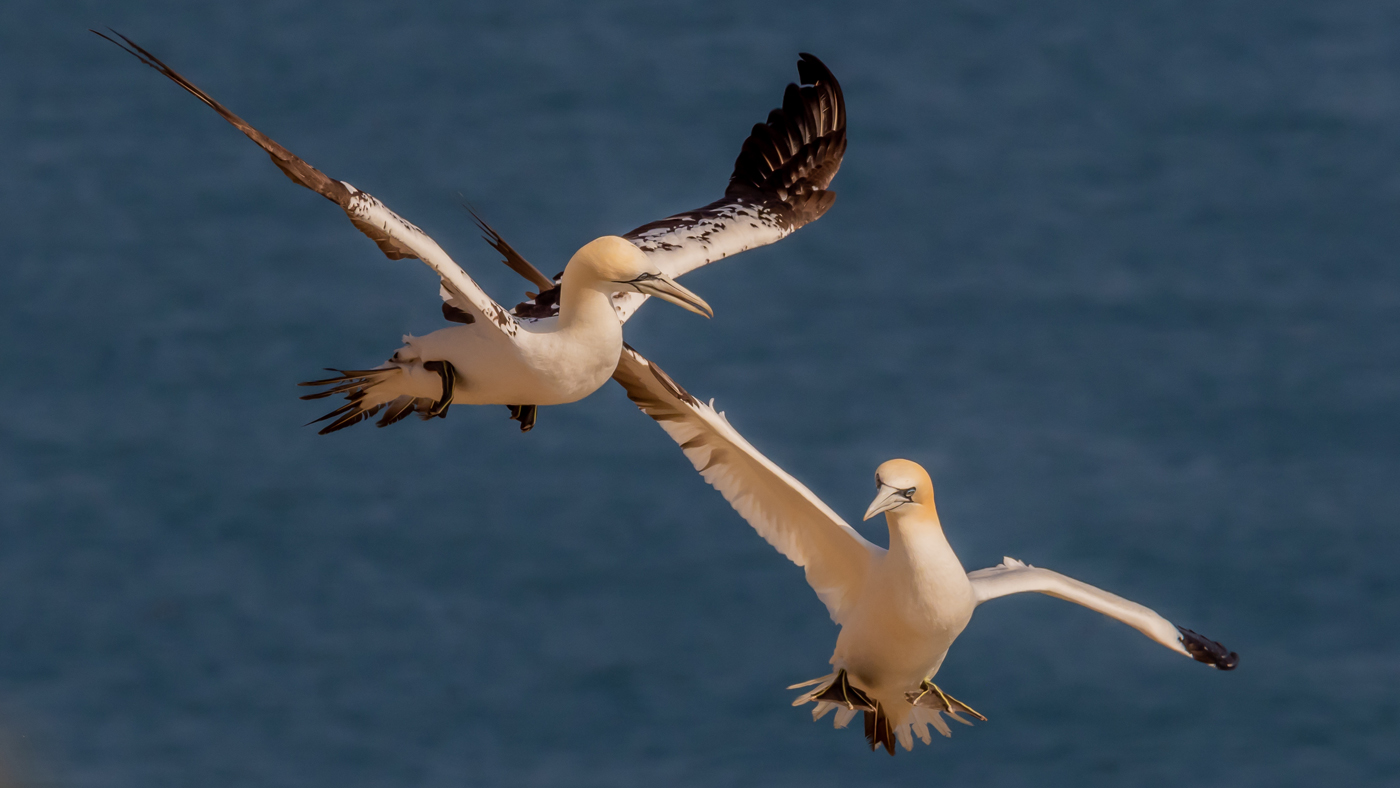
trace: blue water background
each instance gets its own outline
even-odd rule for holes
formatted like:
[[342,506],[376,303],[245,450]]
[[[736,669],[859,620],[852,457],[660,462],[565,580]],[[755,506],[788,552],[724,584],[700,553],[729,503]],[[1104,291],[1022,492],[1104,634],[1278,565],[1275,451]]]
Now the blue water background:
[[[1388,2],[1230,2],[642,3],[46,3],[12,0],[0,8],[0,326],[0,722],[27,785],[96,786],[1380,786],[1400,782],[1400,96],[1400,7]],[[255,147],[196,100],[84,29],[109,24],[130,35],[321,170],[372,192],[433,235],[498,299],[513,304],[523,285],[480,240],[459,203],[468,199],[524,254],[552,274],[582,242],[710,201],[720,193],[742,137],[776,104],[800,50],[822,56],[846,88],[850,144],[831,213],[790,239],[687,276],[717,312],[711,321],[656,303],[627,325],[628,338],[851,521],[866,507],[879,461],[906,456],[931,469],[947,534],[969,569],[1014,556],[1120,592],[1241,652],[1241,669],[1226,675],[1177,656],[1104,617],[1044,596],[1000,600],[980,609],[938,678],[991,720],[892,759],[790,707],[786,685],[824,673],[836,631],[807,585],[693,471],[673,444],[611,384],[583,403],[542,409],[535,432],[521,436],[503,408],[453,408],[447,420],[319,436],[301,424],[323,412],[293,386],[325,366],[377,364],[409,333],[441,327],[434,275],[416,261],[388,262],[324,199],[290,184]],[[883,543],[882,522],[858,526]]]

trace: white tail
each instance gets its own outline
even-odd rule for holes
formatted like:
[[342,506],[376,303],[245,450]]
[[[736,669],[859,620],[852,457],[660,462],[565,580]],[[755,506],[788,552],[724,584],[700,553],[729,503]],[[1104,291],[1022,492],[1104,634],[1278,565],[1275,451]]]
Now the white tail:
[[[380,428],[397,422],[411,413],[419,413],[421,418],[444,417],[452,399],[456,375],[454,367],[447,361],[407,362],[390,361],[382,367],[368,370],[329,370],[340,374],[336,377],[300,383],[301,386],[329,386],[325,390],[303,396],[303,400],[318,399],[345,393],[347,404],[309,423],[335,419],[318,433],[324,436],[372,417],[383,410],[384,414],[377,423]],[[440,383],[440,395],[427,397],[424,373],[435,373]]]

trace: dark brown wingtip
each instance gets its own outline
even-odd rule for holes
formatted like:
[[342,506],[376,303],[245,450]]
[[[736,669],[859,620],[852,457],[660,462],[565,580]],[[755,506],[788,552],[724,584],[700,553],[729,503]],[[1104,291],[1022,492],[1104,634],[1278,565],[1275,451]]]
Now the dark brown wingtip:
[[[278,168],[293,181],[320,194],[346,209],[352,194],[345,184],[330,178],[255,128],[215,100],[208,94],[139,45],[119,32],[108,28],[122,43],[98,31],[91,31],[116,45],[143,63],[162,74],[214,110],[266,152]],[[352,218],[353,223],[373,239],[391,260],[415,256],[410,252],[395,248],[391,241],[375,235],[375,228]]]
[[1177,626],[1181,636],[1180,640],[1192,658],[1221,670],[1233,670],[1238,666],[1239,658],[1237,652],[1229,651],[1220,643],[1204,637],[1191,630]]
[[483,232],[483,239],[504,258],[502,262],[543,291],[551,288],[556,285],[538,269],[526,260],[496,231],[478,214],[470,204],[464,202],[463,206],[472,217],[476,225]]
[[[837,96],[841,96],[841,89],[839,83],[829,68],[816,56],[806,52],[800,52],[798,64],[799,77],[803,85],[815,85],[825,82],[829,82]],[[844,126],[844,117],[840,119]]]

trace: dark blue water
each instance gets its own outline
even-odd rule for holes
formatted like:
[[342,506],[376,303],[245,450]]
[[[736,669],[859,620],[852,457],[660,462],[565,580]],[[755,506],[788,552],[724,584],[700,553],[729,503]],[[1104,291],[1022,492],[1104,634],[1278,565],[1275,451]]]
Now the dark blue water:
[[[0,205],[5,238],[0,326],[0,726],[27,785],[102,786],[1391,785],[1400,779],[1400,533],[1400,10],[1386,2],[1048,4],[1036,2],[797,4],[514,3],[494,8],[307,2],[192,4],[9,3],[0,8]],[[581,404],[543,409],[535,432],[521,436],[502,408],[454,408],[448,420],[316,437],[294,385],[324,366],[376,364],[408,333],[441,326],[434,276],[417,262],[387,262],[327,201],[289,184],[254,146],[194,99],[84,29],[109,24],[127,33],[317,167],[372,192],[432,234],[497,297],[510,304],[523,286],[478,239],[459,203],[467,198],[525,255],[552,272],[582,243],[715,198],[747,128],[774,106],[801,50],[817,52],[844,82],[851,142],[832,212],[791,239],[686,277],[717,310],[712,322],[654,303],[628,326],[629,338],[850,520],[865,508],[878,462],[906,455],[931,469],[948,535],[970,569],[1010,555],[1116,590],[1239,650],[1243,666],[1227,675],[1188,661],[1097,615],[1046,597],[1004,599],[982,608],[940,672],[939,683],[992,719],[894,759],[866,752],[859,731],[813,724],[782,687],[823,673],[836,631],[798,571],[763,543],[612,384]]]

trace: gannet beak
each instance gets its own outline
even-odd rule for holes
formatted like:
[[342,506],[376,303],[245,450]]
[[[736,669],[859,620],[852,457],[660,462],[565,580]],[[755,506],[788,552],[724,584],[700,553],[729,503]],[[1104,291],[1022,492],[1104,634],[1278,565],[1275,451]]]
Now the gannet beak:
[[862,521],[867,521],[879,514],[893,509],[910,502],[909,498],[904,495],[904,491],[882,484],[876,497],[867,510]]
[[631,287],[640,293],[655,296],[695,313],[709,318],[713,318],[713,310],[702,298],[677,283],[667,275],[656,273],[644,273],[632,280],[617,282]]

